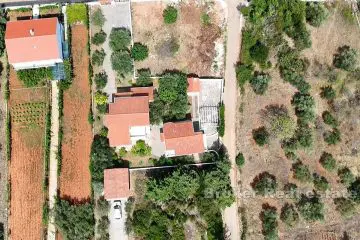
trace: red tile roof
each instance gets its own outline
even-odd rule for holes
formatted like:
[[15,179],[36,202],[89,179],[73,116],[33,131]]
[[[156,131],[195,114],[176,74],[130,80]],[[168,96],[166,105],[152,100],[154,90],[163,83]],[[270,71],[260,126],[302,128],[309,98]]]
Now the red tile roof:
[[199,78],[196,78],[192,77],[187,79],[188,83],[188,85],[187,92],[191,93],[191,92],[193,93],[200,92],[200,82]]
[[[8,56],[10,64],[17,63],[56,59],[62,58],[59,49],[59,45],[56,33],[57,33],[58,18],[43,18],[43,19],[39,19],[16,21],[11,21],[7,22],[6,29],[5,39]],[[34,32],[32,36],[30,32]]]
[[130,189],[129,168],[116,168],[114,169],[105,169],[104,172],[104,191],[105,199],[109,200],[112,199],[117,199],[126,198],[131,197],[132,193]]
[[205,150],[202,132],[194,132],[193,124],[192,121],[186,121],[174,123],[170,122],[164,124],[163,129],[163,133],[165,144],[167,150],[174,150],[176,155],[187,155],[204,152]]
[[131,144],[130,133],[130,128],[133,126],[146,126],[150,125],[149,112],[149,96],[133,96],[129,97],[115,97],[114,102],[109,104],[109,113],[105,115],[104,120],[104,125],[109,129],[108,135],[110,146],[115,147],[113,146],[129,145]]
[[149,101],[153,101],[154,97],[154,87],[133,87],[128,90],[130,91],[125,92],[121,92],[113,94],[114,97],[123,96],[147,96],[149,97]]

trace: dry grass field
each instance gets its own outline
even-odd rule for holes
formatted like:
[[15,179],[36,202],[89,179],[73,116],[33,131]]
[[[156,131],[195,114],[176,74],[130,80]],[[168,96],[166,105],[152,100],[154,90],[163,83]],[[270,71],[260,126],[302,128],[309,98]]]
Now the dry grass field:
[[[221,5],[216,3],[210,3],[207,5],[196,5],[195,0],[188,3],[181,3],[178,7],[178,18],[175,24],[165,25],[163,18],[163,11],[167,5],[163,2],[154,2],[132,3],[132,18],[134,42],[140,42],[148,46],[149,50],[149,57],[143,61],[135,63],[136,69],[146,68],[150,68],[153,74],[161,74],[163,71],[175,69],[184,71],[188,73],[198,74],[200,76],[221,76],[223,69],[223,60],[220,55],[224,48],[223,43],[224,39],[223,32],[223,22],[224,14]],[[202,24],[201,16],[207,12],[210,17],[210,24]],[[214,60],[218,55],[219,61]],[[177,44],[179,50],[175,50]]]
[[[316,119],[314,127],[314,145],[309,149],[298,151],[298,156],[304,164],[308,165],[311,173],[316,172],[325,177],[329,181],[331,189],[340,191],[347,188],[339,182],[336,171],[329,173],[318,162],[323,151],[331,153],[337,161],[338,167],[347,166],[357,177],[360,169],[360,160],[358,151],[360,135],[359,121],[360,111],[360,84],[350,76],[340,72],[339,78],[333,85],[337,93],[337,97],[331,105],[320,97],[320,88],[329,85],[328,77],[321,74],[322,69],[332,65],[333,57],[340,46],[347,45],[360,51],[360,33],[357,25],[350,23],[343,18],[339,8],[331,8],[331,13],[327,20],[318,28],[307,26],[311,33],[312,47],[303,51],[301,55],[309,60],[310,65],[305,77],[307,82],[311,84],[311,94],[315,100],[315,109]],[[274,68],[270,72],[272,80],[266,93],[262,96],[255,94],[250,86],[246,87],[244,93],[240,94],[238,100],[237,134],[238,138],[237,149],[244,154],[246,162],[239,176],[239,182],[243,190],[251,189],[251,183],[257,174],[266,171],[276,176],[279,191],[283,189],[284,185],[290,182],[296,184],[299,190],[313,190],[313,183],[301,183],[295,179],[291,170],[293,162],[285,157],[279,141],[273,138],[267,146],[260,147],[253,141],[252,130],[265,124],[261,114],[267,105],[274,104],[285,105],[288,110],[290,116],[296,119],[291,101],[296,89],[281,79],[278,68]],[[332,199],[324,198],[324,221],[311,223],[305,221],[301,218],[297,225],[293,228],[288,228],[282,221],[278,219],[280,239],[289,239],[308,240],[317,239],[321,240],[336,239],[360,239],[359,230],[360,224],[358,215],[345,220],[336,210]],[[259,217],[263,204],[267,203],[277,208],[278,216],[283,205],[287,202],[295,203],[294,199],[255,197],[240,199],[246,209],[248,225],[247,239],[254,240],[263,239],[261,222]],[[324,124],[321,116],[324,110],[329,110],[336,116],[340,123],[339,128],[342,139],[341,143],[331,147],[324,141],[323,133],[331,128]],[[274,66],[276,62],[276,56],[272,56],[271,60]],[[347,234],[351,238],[341,238]]]

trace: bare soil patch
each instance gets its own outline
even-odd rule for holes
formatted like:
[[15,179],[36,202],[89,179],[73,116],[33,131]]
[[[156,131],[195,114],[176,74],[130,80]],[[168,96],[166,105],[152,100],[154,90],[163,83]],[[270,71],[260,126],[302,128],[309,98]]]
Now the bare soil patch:
[[64,198],[69,198],[78,201],[88,200],[91,194],[89,165],[90,161],[90,150],[92,139],[92,128],[88,121],[88,116],[90,108],[91,99],[88,68],[89,60],[87,45],[88,39],[88,31],[85,25],[76,25],[72,27],[72,51],[74,75],[73,82],[70,88],[64,92],[63,140],[62,145],[62,160],[60,180],[60,196]]
[[[44,200],[43,184],[44,174],[44,149],[46,108],[33,121],[20,122],[12,118],[11,127],[11,159],[9,164],[9,168],[11,187],[11,193],[9,225],[11,239],[42,239],[43,235],[42,214],[42,208]],[[40,88],[16,90],[13,86],[22,86],[18,80],[15,71],[11,70],[10,75],[10,84],[11,88],[10,97],[10,112],[11,116],[18,115],[18,106],[25,107],[37,103],[42,103],[47,104],[49,91],[48,88]],[[18,119],[29,119],[28,115]],[[32,219],[28,221],[24,224],[25,219]],[[27,107],[28,111],[31,108]]]
[[[308,165],[311,173],[317,172],[328,180],[332,190],[344,190],[345,186],[339,183],[336,171],[329,173],[319,163],[319,159],[323,151],[331,153],[335,158],[339,167],[348,166],[355,175],[359,176],[360,165],[358,149],[360,136],[360,131],[358,117],[360,113],[360,93],[356,93],[360,87],[354,78],[343,72],[339,71],[339,78],[333,85],[337,92],[337,97],[333,104],[328,103],[320,97],[320,88],[329,84],[327,75],[317,73],[332,65],[333,57],[339,47],[344,45],[348,45],[360,51],[360,34],[357,25],[352,25],[346,22],[338,9],[331,9],[331,14],[326,22],[319,28],[307,27],[311,30],[312,47],[302,52],[302,56],[306,57],[311,62],[305,79],[312,85],[311,94],[316,101],[315,111],[317,118],[313,127],[314,131],[314,147],[302,151],[298,151],[298,155],[303,163]],[[313,190],[313,183],[303,184],[293,178],[292,166],[293,162],[286,158],[278,140],[272,140],[267,146],[261,147],[257,146],[252,137],[252,130],[265,124],[261,116],[261,111],[268,105],[272,104],[285,105],[289,111],[291,116],[296,120],[291,102],[295,90],[292,86],[281,79],[278,69],[274,69],[270,71],[272,79],[268,90],[264,96],[255,95],[251,87],[247,86],[244,93],[238,96],[239,111],[237,119],[237,149],[244,154],[246,161],[239,178],[243,190],[252,189],[250,184],[259,173],[266,171],[276,176],[278,183],[278,190],[282,190],[284,185],[289,182],[297,184],[299,190]],[[298,224],[293,228],[289,228],[279,219],[279,235],[281,239],[341,239],[345,231],[353,239],[358,239],[359,235],[355,229],[359,227],[357,215],[345,221],[336,210],[332,199],[322,199],[325,209],[324,213],[325,217],[324,222],[316,222],[312,223],[306,222],[301,218]],[[262,204],[267,203],[277,208],[279,217],[281,208],[286,202],[296,203],[293,199],[267,198],[256,196],[248,198],[242,198],[241,201],[247,210],[248,230],[247,239],[255,240],[263,238],[260,217],[260,213],[262,209]],[[321,115],[326,110],[332,112],[340,122],[339,128],[342,139],[341,143],[331,146],[324,142],[323,133],[331,128],[323,123]],[[317,235],[309,234],[317,231]]]
[[[207,6],[203,5],[197,5],[193,0],[188,3],[181,3],[178,7],[178,18],[175,24],[166,25],[163,20],[163,11],[167,5],[163,2],[132,3],[133,32],[134,42],[140,42],[148,46],[149,50],[149,56],[146,60],[135,63],[136,69],[146,68],[150,68],[153,74],[161,74],[163,71],[175,69],[204,76],[221,76],[223,71],[222,66],[223,59],[217,63],[214,59],[218,54],[215,45],[223,43],[222,27],[223,21],[223,10],[219,4],[211,3]],[[211,25],[205,25],[201,23],[201,14],[208,12],[211,19]]]

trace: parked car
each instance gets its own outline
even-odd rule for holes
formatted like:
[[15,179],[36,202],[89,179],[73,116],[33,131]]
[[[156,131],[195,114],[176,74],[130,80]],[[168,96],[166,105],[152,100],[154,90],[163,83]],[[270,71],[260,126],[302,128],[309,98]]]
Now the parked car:
[[114,218],[117,219],[121,219],[122,217],[122,205],[121,201],[114,201]]

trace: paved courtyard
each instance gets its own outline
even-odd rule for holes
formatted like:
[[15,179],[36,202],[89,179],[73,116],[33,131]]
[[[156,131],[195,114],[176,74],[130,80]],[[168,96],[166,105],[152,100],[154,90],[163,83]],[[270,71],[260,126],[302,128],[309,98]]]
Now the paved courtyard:
[[106,86],[103,91],[109,95],[109,101],[112,101],[112,94],[116,93],[117,89],[116,84],[116,72],[113,71],[111,64],[111,55],[112,51],[109,46],[109,38],[112,28],[126,28],[131,30],[131,19],[130,2],[119,2],[109,5],[102,5],[101,8],[106,19],[103,29],[106,33],[108,37],[103,45],[103,48],[106,54],[103,65],[103,67],[108,76],[108,81]]

